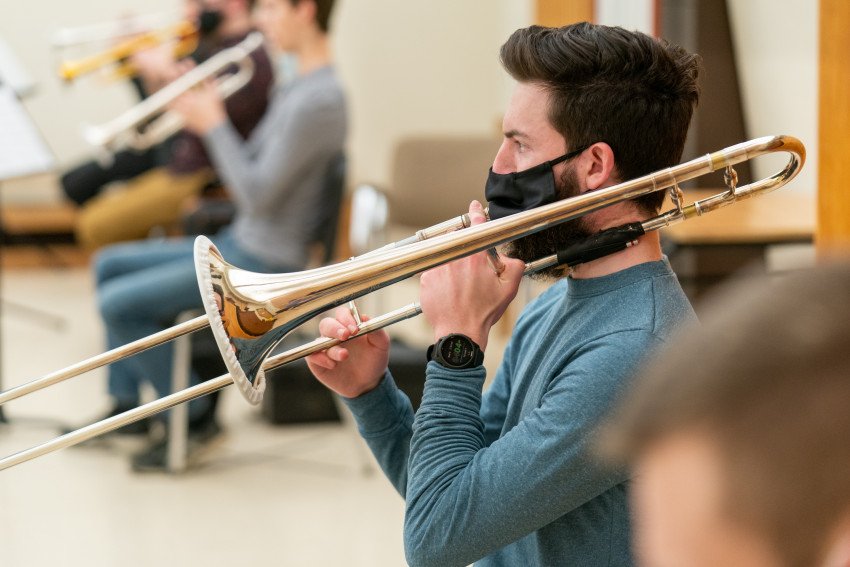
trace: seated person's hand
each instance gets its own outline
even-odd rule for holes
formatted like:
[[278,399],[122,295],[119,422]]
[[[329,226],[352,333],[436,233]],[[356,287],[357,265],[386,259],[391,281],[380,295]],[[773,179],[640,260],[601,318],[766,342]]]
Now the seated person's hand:
[[130,58],[130,62],[143,82],[148,93],[154,92],[176,79],[183,71],[173,55],[173,46],[166,43],[152,48],[138,51]]
[[173,101],[169,108],[183,117],[186,128],[196,134],[202,136],[227,120],[226,108],[217,88],[212,80],[208,80],[191,89]]

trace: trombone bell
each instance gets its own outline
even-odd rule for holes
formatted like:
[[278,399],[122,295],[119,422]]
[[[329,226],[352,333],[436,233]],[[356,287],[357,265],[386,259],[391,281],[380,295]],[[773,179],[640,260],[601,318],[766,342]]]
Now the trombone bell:
[[265,374],[262,369],[262,362],[271,350],[294,326],[281,326],[273,332],[275,321],[263,305],[246,297],[239,292],[234,281],[247,272],[237,269],[226,262],[214,244],[207,237],[200,236],[196,239],[194,253],[197,278],[204,306],[216,343],[234,382],[248,402],[258,404],[262,399],[265,388]]

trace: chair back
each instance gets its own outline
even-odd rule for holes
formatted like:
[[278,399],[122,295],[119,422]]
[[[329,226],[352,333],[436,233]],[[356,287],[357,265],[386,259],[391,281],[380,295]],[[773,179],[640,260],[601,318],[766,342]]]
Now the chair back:
[[340,152],[329,161],[322,189],[322,205],[318,221],[311,242],[320,245],[322,250],[318,258],[321,264],[328,264],[333,258],[335,253],[337,234],[344,192],[346,176],[346,159],[344,153]]
[[488,172],[501,142],[498,138],[483,136],[429,136],[409,138],[401,141],[396,148],[393,161],[391,185],[387,190],[390,201],[390,224],[421,228],[435,224],[466,212],[470,201],[474,199],[484,202],[484,188]]

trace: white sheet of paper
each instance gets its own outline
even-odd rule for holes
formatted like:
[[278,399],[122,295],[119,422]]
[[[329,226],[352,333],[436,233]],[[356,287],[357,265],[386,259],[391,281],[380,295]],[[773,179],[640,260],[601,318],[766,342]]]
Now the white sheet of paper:
[[55,167],[55,157],[45,142],[12,88],[7,83],[0,84],[0,180],[9,179],[47,172]]
[[33,93],[35,89],[35,83],[33,78],[27,71],[22,63],[14,53],[9,45],[0,36],[0,82],[10,85],[19,97],[25,97]]

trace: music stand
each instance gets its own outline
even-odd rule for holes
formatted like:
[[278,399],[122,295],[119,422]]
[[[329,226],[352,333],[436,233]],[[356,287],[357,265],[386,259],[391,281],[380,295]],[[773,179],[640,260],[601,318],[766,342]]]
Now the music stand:
[[[6,181],[55,170],[55,158],[18,98],[18,94],[12,86],[3,80],[4,75],[0,74],[0,185]],[[6,422],[2,406],[0,406],[0,422]],[[0,235],[4,234],[2,226],[2,218],[0,218]],[[34,311],[30,308],[20,306],[28,311]],[[2,379],[0,379],[0,390],[2,390]],[[5,70],[0,66],[0,73]]]

